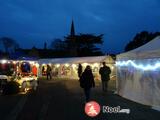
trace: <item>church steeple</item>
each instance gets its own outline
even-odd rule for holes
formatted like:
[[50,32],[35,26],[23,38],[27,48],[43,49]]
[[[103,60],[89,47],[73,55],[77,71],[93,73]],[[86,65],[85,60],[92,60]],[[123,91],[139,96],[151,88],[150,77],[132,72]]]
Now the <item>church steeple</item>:
[[72,19],[71,28],[70,35],[73,36],[75,36],[75,32],[74,25],[74,21]]

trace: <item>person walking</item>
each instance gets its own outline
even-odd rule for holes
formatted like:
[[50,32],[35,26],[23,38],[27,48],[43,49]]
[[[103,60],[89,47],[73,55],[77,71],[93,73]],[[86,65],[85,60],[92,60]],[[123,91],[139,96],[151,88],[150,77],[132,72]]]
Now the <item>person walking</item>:
[[52,79],[51,72],[52,71],[50,66],[48,64],[47,66],[46,74],[47,76],[47,80],[51,79],[50,80]]
[[85,100],[87,103],[90,99],[90,92],[92,87],[95,87],[95,84],[93,74],[90,66],[87,66],[82,74],[80,78],[80,84],[81,88],[83,88],[85,96]]
[[103,67],[100,68],[99,73],[101,76],[102,85],[102,89],[103,91],[107,91],[108,87],[108,82],[110,79],[111,70],[110,67],[106,66],[106,63],[105,62],[101,63],[103,64]]
[[80,63],[78,66],[78,74],[79,80],[82,74],[82,65]]

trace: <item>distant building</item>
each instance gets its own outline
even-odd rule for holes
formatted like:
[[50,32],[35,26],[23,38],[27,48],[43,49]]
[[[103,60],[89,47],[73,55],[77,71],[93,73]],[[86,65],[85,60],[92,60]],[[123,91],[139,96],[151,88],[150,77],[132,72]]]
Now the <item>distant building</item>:
[[74,21],[72,20],[70,33],[71,34],[69,35],[74,37],[75,35],[75,30],[74,25]]
[[72,20],[70,31],[70,35],[66,37],[67,42],[69,43],[69,47],[68,48],[70,56],[74,57],[77,56],[77,50],[76,39],[76,35],[75,30],[74,21]]

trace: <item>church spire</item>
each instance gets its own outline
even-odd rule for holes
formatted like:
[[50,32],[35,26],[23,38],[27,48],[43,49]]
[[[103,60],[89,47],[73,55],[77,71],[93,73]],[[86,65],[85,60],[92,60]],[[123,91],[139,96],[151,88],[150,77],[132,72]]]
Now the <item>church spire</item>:
[[75,32],[74,25],[74,21],[72,19],[71,29],[70,34],[71,36],[75,36]]

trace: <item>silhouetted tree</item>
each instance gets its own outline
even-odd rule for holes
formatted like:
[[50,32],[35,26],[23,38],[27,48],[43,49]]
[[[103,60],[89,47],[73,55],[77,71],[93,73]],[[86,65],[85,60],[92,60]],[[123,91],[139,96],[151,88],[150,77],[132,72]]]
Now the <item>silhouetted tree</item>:
[[68,52],[67,51],[65,42],[63,40],[56,38],[57,39],[53,39],[53,41],[52,41],[50,46],[51,50],[49,51],[52,51],[52,56],[57,57],[68,57]]
[[141,46],[152,40],[154,38],[158,36],[159,34],[160,36],[160,32],[152,33],[146,32],[148,31],[142,31],[142,32],[137,34],[133,39],[132,41],[131,41],[126,45],[125,50],[126,51],[132,50]]
[[30,51],[29,50],[28,56],[33,57],[39,58],[39,54],[38,50],[34,45]]
[[51,49],[58,51],[62,51],[65,50],[66,46],[65,42],[60,39],[57,38],[55,39],[51,42],[50,48],[51,46]]
[[3,37],[1,38],[0,39],[0,40],[2,43],[4,47],[6,53],[9,53],[9,49],[13,49],[14,50],[18,48],[19,48],[19,44],[13,39],[8,37]]
[[64,42],[66,43],[66,49],[70,54],[71,52],[70,56],[75,56],[75,52],[76,54],[76,56],[92,56],[101,55],[103,54],[100,49],[101,48],[99,48],[96,46],[100,44],[101,46],[103,43],[103,39],[102,41],[103,36],[102,34],[97,36],[90,34],[79,34],[81,35],[70,36],[70,35],[66,37],[65,38]]

